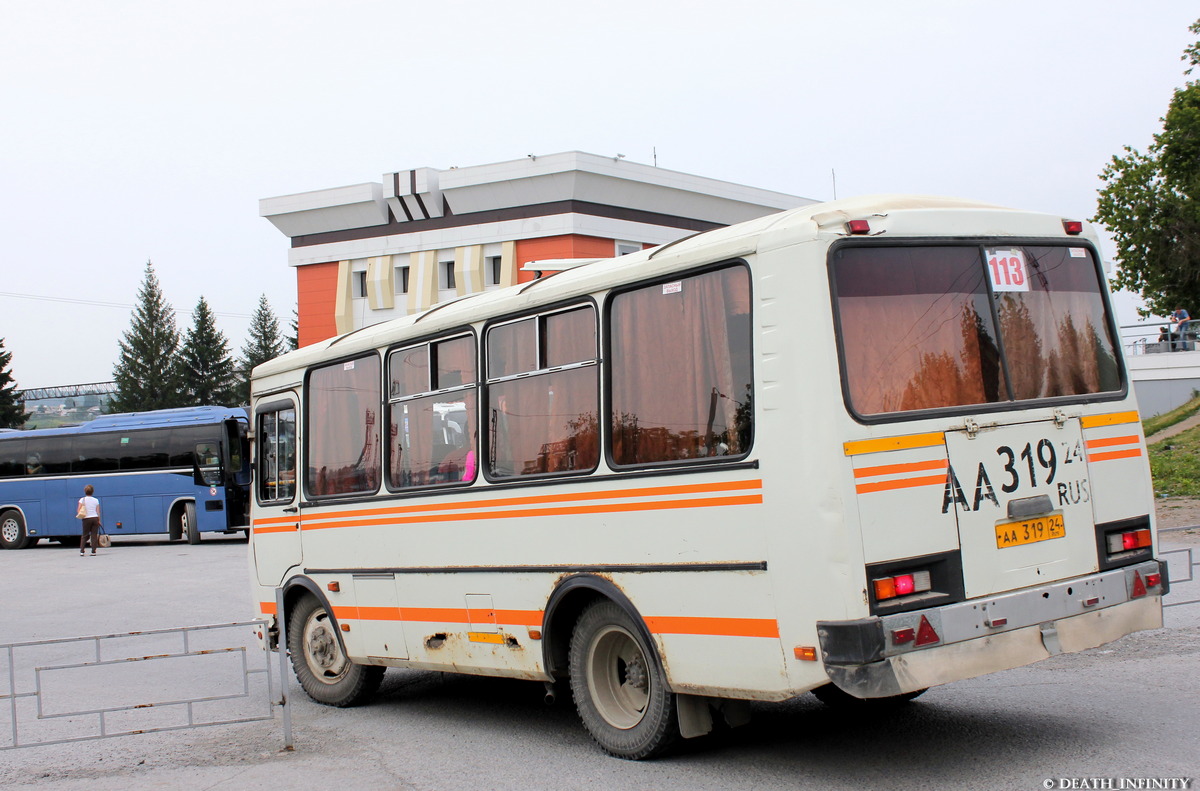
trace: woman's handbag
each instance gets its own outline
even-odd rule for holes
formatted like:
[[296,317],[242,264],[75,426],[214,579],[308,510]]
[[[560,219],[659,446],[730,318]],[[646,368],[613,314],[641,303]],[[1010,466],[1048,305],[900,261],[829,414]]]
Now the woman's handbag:
[[100,529],[100,533],[98,537],[98,543],[101,548],[106,548],[111,546],[111,538],[104,532],[102,526]]
[[86,518],[86,508],[84,503],[81,499],[78,504],[77,511],[75,517],[76,518],[81,520]]

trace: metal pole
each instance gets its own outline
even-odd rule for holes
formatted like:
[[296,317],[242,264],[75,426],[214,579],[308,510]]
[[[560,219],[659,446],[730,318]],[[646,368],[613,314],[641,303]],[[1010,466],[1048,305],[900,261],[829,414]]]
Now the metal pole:
[[292,733],[291,711],[289,689],[287,661],[287,634],[284,604],[284,593],[282,587],[277,587],[275,591],[276,607],[276,619],[278,634],[278,654],[280,682],[280,695],[283,711],[284,751],[294,751],[294,745]]

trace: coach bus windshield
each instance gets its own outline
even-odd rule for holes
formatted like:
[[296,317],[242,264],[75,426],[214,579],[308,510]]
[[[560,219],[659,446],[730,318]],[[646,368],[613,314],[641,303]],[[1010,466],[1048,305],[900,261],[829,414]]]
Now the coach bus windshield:
[[1123,387],[1099,271],[1089,247],[1037,245],[918,245],[910,246],[843,246],[831,254],[847,399],[854,412],[862,416],[1028,400],[1122,392]]

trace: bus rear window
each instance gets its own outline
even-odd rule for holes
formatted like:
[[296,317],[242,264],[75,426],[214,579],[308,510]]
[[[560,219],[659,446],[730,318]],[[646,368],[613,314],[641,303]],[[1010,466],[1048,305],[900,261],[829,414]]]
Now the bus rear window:
[[1088,247],[1020,245],[896,246],[846,246],[834,251],[832,266],[847,397],[854,412],[863,416],[1121,391],[1121,382],[1097,266]]

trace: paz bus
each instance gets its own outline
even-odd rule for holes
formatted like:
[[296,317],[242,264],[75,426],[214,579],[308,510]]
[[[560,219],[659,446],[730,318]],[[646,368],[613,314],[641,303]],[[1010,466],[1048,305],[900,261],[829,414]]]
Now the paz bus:
[[0,548],[24,549],[45,538],[76,547],[81,539],[81,523],[75,518],[76,506],[86,484],[92,484],[101,503],[102,525],[109,535],[168,534],[173,541],[185,537],[191,543],[199,543],[201,533],[247,531],[250,472],[247,413],[245,409],[206,406],[111,415],[70,427],[0,433]]
[[1083,222],[947,198],[884,195],[814,205],[707,232],[620,258],[527,264],[550,274],[504,290],[480,293],[302,348],[255,368],[252,382],[257,464],[251,542],[257,601],[276,627],[284,620],[292,664],[303,689],[319,703],[348,707],[370,698],[387,666],[539,680],[551,695],[568,685],[583,724],[603,751],[632,760],[658,755],[676,741],[746,720],[750,701],[783,701],[811,691],[830,705],[904,701],[929,688],[1093,647],[1160,624],[1167,577],[1156,553],[1151,482],[1138,410],[1123,361],[1095,235]]

